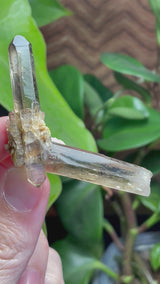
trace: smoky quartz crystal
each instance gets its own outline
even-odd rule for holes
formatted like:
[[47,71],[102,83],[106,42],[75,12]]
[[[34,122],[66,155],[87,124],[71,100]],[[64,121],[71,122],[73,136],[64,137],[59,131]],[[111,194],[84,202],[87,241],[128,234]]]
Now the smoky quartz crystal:
[[20,167],[24,165],[26,169],[27,177],[29,182],[36,186],[40,186],[43,182],[45,178],[46,172],[81,180],[107,187],[115,189],[147,196],[150,194],[150,180],[153,173],[141,167],[114,159],[103,155],[90,152],[75,148],[70,147],[56,141],[51,137],[50,132],[44,122],[44,115],[40,109],[39,99],[35,73],[34,62],[31,44],[22,36],[17,35],[10,44],[9,49],[10,72],[14,106],[14,111],[9,113],[8,133],[9,141],[8,146],[15,166]]

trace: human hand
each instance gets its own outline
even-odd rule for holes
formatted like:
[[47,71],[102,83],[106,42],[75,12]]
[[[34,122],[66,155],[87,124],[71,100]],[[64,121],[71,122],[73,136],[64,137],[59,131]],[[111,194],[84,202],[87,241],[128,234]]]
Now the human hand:
[[41,230],[41,228],[44,218],[49,196],[49,192],[50,186],[47,178],[41,188],[35,188],[29,183],[28,183],[23,169],[14,168],[10,157],[5,150],[4,146],[7,142],[6,123],[7,117],[0,118],[0,284],[64,284],[60,257],[54,249],[49,248],[47,240]]

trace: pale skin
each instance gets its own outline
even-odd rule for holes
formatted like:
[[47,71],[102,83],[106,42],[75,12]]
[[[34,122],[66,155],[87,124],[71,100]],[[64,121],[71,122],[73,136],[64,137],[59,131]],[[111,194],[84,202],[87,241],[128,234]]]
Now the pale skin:
[[8,117],[2,117],[0,120],[0,284],[64,284],[61,261],[57,252],[48,246],[48,242],[41,229],[45,214],[49,196],[50,188],[48,179],[47,178],[42,187],[37,189],[27,182],[24,169],[18,169],[14,168],[9,154],[5,149],[5,144],[7,144],[6,121]]

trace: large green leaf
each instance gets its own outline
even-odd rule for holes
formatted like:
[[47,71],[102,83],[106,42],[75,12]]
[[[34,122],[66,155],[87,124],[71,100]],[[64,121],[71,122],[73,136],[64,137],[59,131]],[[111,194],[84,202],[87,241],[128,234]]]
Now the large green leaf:
[[39,26],[43,26],[49,24],[49,23],[58,19],[64,16],[67,16],[71,14],[71,12],[66,9],[56,0],[28,0],[31,6],[32,10],[32,14],[36,21],[38,25]]
[[154,212],[160,212],[160,197],[159,199],[160,193],[160,184],[156,182],[152,182],[151,185],[151,193],[149,197],[145,197],[139,196],[137,197],[145,207],[149,209]]
[[103,215],[102,200],[101,193],[97,186],[92,184],[80,181],[75,181],[73,180],[68,182],[64,183],[63,190],[61,195],[56,204],[57,206],[58,212],[62,222],[66,230],[80,243],[87,246],[90,251],[95,254],[99,256],[101,252],[102,246]]
[[132,90],[136,92],[141,95],[144,100],[148,103],[151,101],[151,96],[148,90],[131,80],[125,76],[117,72],[114,72],[115,79],[116,79],[118,83],[122,85],[125,89]]
[[55,186],[53,186],[51,187],[49,199],[47,207],[47,212],[51,206],[56,200],[60,194],[62,189],[61,182],[60,178],[58,176],[51,174],[48,173],[47,175],[49,179],[51,184]]
[[129,56],[120,54],[112,53],[103,53],[101,56],[101,60],[106,66],[115,71],[122,73],[139,77],[147,81],[157,82],[160,83],[160,76],[157,74],[152,72],[143,66],[140,62],[133,58]]
[[58,252],[59,253],[62,260],[63,272],[64,276],[65,284],[88,284],[94,269],[95,269],[96,260],[93,256],[89,255],[86,251],[79,246],[74,245],[73,243],[66,239],[58,242],[54,245],[54,247]]
[[139,119],[139,120],[147,118],[149,115],[148,111],[144,104],[137,98],[132,96],[126,95],[127,96],[122,96],[116,99],[109,107],[107,111],[107,113],[112,115],[128,119],[132,119],[135,120]]
[[152,10],[155,16],[156,20],[156,28],[157,42],[159,46],[160,44],[160,1],[158,0],[148,0]]
[[[45,44],[41,34],[31,16],[31,9],[28,0],[8,0],[1,2],[0,17],[0,74],[1,78],[0,83],[0,102],[6,109],[11,110],[13,109],[12,95],[10,82],[8,58],[8,46],[15,35],[19,34],[25,36],[32,44],[35,60],[35,64],[38,84],[42,109],[45,113],[47,125],[48,125],[51,131],[52,135],[56,136],[62,139],[68,144],[90,150],[96,150],[96,145],[90,133],[86,130],[82,121],[76,117],[62,97],[52,82],[47,72],[46,66],[45,49]],[[53,182],[52,186],[54,191],[54,186],[58,187],[59,183],[59,192],[61,187],[60,181]]]
[[159,243],[155,245],[154,246],[151,251],[150,262],[152,267],[154,271],[157,271],[160,267],[160,243]]
[[145,120],[138,121],[128,120],[120,118],[113,118],[108,121],[103,131],[103,139],[99,140],[98,139],[98,143],[99,147],[105,150],[112,151],[118,151],[135,148],[143,146],[154,141],[159,138],[160,138],[160,113],[155,110],[151,108],[147,108],[149,113],[149,118]]
[[[74,243],[68,238],[64,239],[55,243],[54,247],[58,252],[61,256],[63,269],[65,284],[88,284],[94,270],[99,269],[110,275],[113,279],[117,280],[118,278],[116,274],[98,260],[85,250],[79,245]],[[94,222],[94,220],[91,221]]]
[[0,103],[10,111],[13,107],[9,74],[8,57],[7,51],[9,43],[16,34],[20,34],[26,37],[32,44],[35,61],[36,72],[40,96],[41,107],[45,113],[47,125],[48,125],[53,135],[64,140],[66,144],[92,150],[96,150],[95,143],[90,133],[86,130],[82,121],[76,117],[60,94],[47,73],[45,53],[46,52],[43,38],[34,21],[31,16],[31,11],[30,6],[27,0],[9,0],[1,3],[0,16],[0,72],[1,76],[0,85],[1,92],[0,93]]
[[149,152],[144,158],[141,164],[141,166],[142,166],[150,170],[153,174],[154,175],[158,174],[160,171],[160,150],[153,150]]
[[93,75],[89,74],[85,74],[84,77],[85,81],[89,83],[92,87],[99,95],[103,102],[107,101],[109,99],[113,96],[113,93],[106,87],[102,84],[100,80]]
[[75,113],[81,118],[83,118],[84,114],[83,105],[83,99],[84,93],[83,82],[83,78],[81,74],[75,67],[68,65],[64,65],[54,70],[49,72],[50,75],[58,89],[70,106]]

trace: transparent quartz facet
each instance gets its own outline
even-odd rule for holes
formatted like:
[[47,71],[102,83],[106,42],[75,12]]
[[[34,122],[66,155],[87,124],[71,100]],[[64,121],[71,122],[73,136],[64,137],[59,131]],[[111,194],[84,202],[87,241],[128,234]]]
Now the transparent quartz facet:
[[[34,130],[37,125],[37,119],[39,123],[42,119],[40,109],[38,92],[36,80],[34,63],[31,45],[24,37],[17,35],[13,40],[9,46],[9,52],[10,72],[12,89],[13,95],[14,107],[14,111],[10,117],[10,127],[9,132],[15,143],[14,160],[15,165],[21,165],[24,163],[26,167],[27,176],[29,181],[36,186],[38,186],[42,184],[45,178],[45,171],[41,157],[41,154],[43,150],[40,143],[39,138]],[[14,121],[14,127],[12,122],[12,121]]]
[[10,71],[11,80],[13,96],[14,104],[14,108],[15,112],[18,112],[23,109],[28,108],[34,108],[34,104],[35,105],[39,106],[39,111],[40,109],[38,92],[35,73],[34,61],[31,44],[22,36],[17,35],[13,40],[9,46],[9,50],[8,48],[9,53]]
[[106,156],[70,147],[52,142],[46,150],[45,163],[47,172],[54,173],[64,176],[70,177],[100,185],[105,187],[109,187],[115,189],[138,194],[148,196],[150,192],[150,181],[152,174],[151,172],[141,167],[114,159]]
[[43,182],[45,178],[45,173],[48,172],[97,184],[106,187],[148,196],[150,191],[150,180],[153,173],[141,167],[124,162],[102,155],[89,152],[74,148],[55,142],[44,122],[44,115],[40,110],[39,100],[31,45],[23,36],[16,36],[11,43],[9,47],[9,55],[11,79],[14,104],[14,111],[9,114],[8,136],[9,140],[8,146],[15,165],[19,167],[25,164],[28,181],[36,186],[40,186]]

